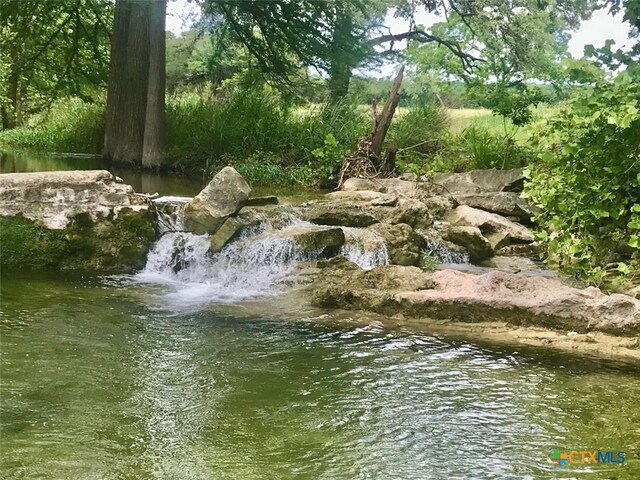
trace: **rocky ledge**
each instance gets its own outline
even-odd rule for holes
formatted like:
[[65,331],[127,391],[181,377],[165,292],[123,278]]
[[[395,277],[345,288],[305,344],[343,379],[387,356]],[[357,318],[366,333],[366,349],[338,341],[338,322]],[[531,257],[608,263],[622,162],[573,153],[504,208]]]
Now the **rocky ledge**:
[[87,270],[103,273],[119,273],[130,272],[143,267],[148,250],[155,237],[154,225],[149,203],[144,197],[135,194],[132,188],[107,171],[68,171],[4,174],[0,175],[0,262],[4,269],[20,268],[25,269],[41,268]]

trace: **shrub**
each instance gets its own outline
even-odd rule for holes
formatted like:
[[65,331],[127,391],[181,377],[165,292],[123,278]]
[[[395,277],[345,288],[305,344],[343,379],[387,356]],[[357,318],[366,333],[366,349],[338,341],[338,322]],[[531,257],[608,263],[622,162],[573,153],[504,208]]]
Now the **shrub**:
[[617,75],[614,82],[601,82],[588,91],[582,91],[552,117],[542,124],[534,138],[540,150],[539,161],[528,170],[529,179],[524,194],[543,209],[537,220],[545,230],[538,237],[546,243],[551,260],[567,270],[587,276],[595,283],[603,280],[606,265],[624,259],[626,263],[619,263],[617,267],[620,273],[628,275],[638,274],[640,252],[640,84],[630,71]]

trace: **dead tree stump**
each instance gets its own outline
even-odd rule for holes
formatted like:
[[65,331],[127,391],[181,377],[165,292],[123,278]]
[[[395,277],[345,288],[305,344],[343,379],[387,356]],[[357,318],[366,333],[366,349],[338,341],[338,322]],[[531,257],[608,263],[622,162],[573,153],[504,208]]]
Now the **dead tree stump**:
[[395,170],[395,162],[396,150],[392,149],[383,153],[384,142],[400,98],[399,92],[403,78],[404,66],[402,66],[393,82],[390,92],[381,112],[378,114],[375,101],[372,105],[372,127],[360,140],[355,151],[346,156],[340,171],[338,186],[339,189],[346,179],[354,177],[367,178],[385,177],[393,174]]

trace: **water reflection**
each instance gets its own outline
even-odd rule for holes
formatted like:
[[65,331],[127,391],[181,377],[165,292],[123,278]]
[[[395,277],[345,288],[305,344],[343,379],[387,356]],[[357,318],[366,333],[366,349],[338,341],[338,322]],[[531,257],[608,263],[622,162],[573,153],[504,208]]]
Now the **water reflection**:
[[38,154],[22,152],[0,152],[0,173],[12,173],[69,170],[80,170],[105,169],[120,177],[127,183],[133,186],[136,192],[151,194],[158,193],[166,195],[195,196],[206,184],[206,178],[199,178],[181,175],[169,174],[162,174],[126,168],[121,166],[114,166],[103,160],[100,156],[88,155],[71,155],[67,154],[55,155]]
[[139,287],[107,284],[95,279],[50,280],[3,278],[0,332],[2,336],[1,420],[2,424],[2,478],[116,478],[120,479],[299,478],[330,479],[377,478],[581,478],[588,470],[581,465],[560,471],[548,460],[552,449],[625,449],[629,462],[621,466],[593,465],[588,478],[634,479],[640,477],[640,413],[636,405],[640,394],[640,378],[637,371],[584,361],[572,363],[561,357],[522,354],[504,347],[494,349],[439,339],[410,330],[390,330],[375,322],[353,325],[274,318],[267,314],[232,316],[213,307],[186,315],[141,305]]

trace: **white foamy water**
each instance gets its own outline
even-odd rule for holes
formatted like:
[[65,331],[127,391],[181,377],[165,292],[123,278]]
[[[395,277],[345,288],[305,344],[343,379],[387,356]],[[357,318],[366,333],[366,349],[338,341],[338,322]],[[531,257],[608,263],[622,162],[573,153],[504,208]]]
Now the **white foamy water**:
[[[164,287],[162,299],[173,307],[187,308],[209,303],[229,303],[280,294],[286,281],[294,277],[294,271],[299,263],[317,259],[322,252],[305,250],[286,234],[288,230],[302,227],[319,228],[285,211],[275,217],[279,228],[275,229],[265,215],[259,225],[246,229],[240,238],[229,244],[219,253],[209,253],[210,239],[209,235],[197,235],[184,231],[182,198],[157,203],[158,227],[162,235],[154,245],[148,256],[145,269],[133,277],[138,282],[154,284]],[[343,228],[347,240],[339,253],[363,268],[368,269],[389,263],[389,257],[384,239],[374,232],[365,229]]]
[[371,230],[342,227],[345,234],[345,243],[341,249],[340,254],[344,256],[349,260],[355,263],[362,268],[368,270],[380,266],[389,264],[389,256],[386,244],[383,238]]

